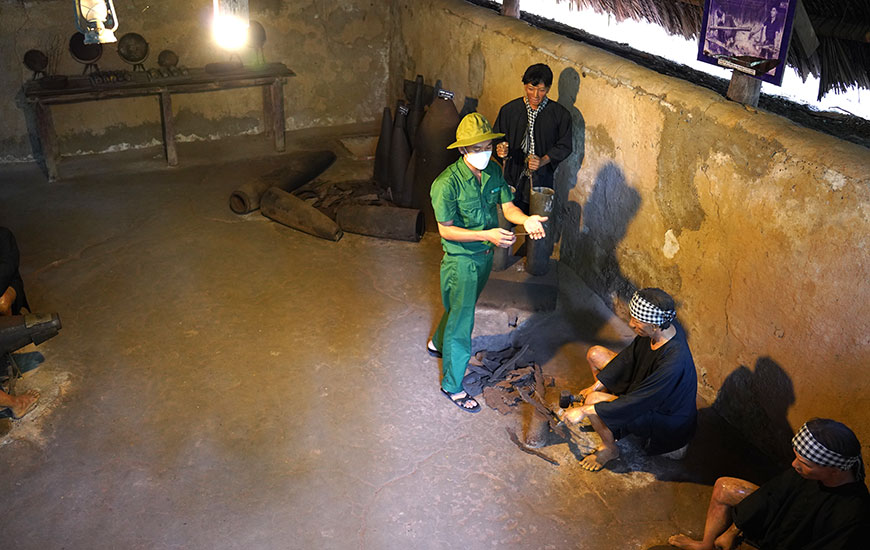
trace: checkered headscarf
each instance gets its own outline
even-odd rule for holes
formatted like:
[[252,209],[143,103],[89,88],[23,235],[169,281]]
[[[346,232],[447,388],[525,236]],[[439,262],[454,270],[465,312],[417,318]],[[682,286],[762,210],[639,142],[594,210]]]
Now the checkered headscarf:
[[534,111],[528,102],[528,98],[524,98],[525,105],[527,110],[527,122],[528,120],[527,130],[522,143],[522,149],[527,154],[535,154],[534,129],[535,120],[538,115],[546,106],[549,101],[547,97],[544,97],[538,108]]
[[639,291],[634,293],[629,305],[630,315],[639,321],[659,326],[665,323],[670,322],[675,318],[676,314],[675,310],[663,310],[640,296]]
[[792,439],[792,444],[796,452],[806,459],[821,466],[835,467],[841,470],[850,470],[860,459],[860,455],[849,457],[840,454],[829,449],[817,440],[805,423],[798,432]]

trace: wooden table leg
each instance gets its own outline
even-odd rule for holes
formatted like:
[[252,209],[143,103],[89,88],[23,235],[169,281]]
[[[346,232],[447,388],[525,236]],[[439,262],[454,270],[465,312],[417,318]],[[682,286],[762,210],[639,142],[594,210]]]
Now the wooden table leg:
[[271,85],[263,85],[261,88],[262,93],[263,121],[264,133],[267,137],[273,135],[273,127],[272,118],[273,114]]
[[178,160],[175,140],[174,121],[172,110],[171,97],[169,92],[161,92],[160,96],[163,137],[167,162],[168,165],[173,166],[177,165]]
[[54,182],[58,180],[58,157],[57,138],[50,107],[39,102],[34,103],[36,118],[37,132],[41,147],[49,182]]
[[275,145],[276,151],[283,152],[285,149],[285,131],[284,108],[283,82],[279,77],[271,84],[272,122],[272,127],[274,135]]

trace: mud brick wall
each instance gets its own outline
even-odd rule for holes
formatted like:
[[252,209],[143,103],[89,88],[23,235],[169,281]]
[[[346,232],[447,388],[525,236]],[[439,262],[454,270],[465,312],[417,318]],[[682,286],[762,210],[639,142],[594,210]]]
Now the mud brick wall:
[[870,442],[870,286],[870,150],[800,127],[780,117],[734,103],[706,89],[650,71],[618,57],[458,0],[435,0],[424,2],[397,1],[398,29],[391,51],[391,75],[412,78],[416,73],[443,80],[445,88],[455,91],[459,107],[466,95],[480,99],[479,111],[493,120],[500,105],[521,94],[521,76],[527,65],[544,61],[554,70],[555,80],[549,95],[573,112],[576,151],[558,170],[557,193],[561,227],[560,258],[619,314],[627,318],[627,302],[634,287],[659,286],[674,295],[696,359],[702,397],[770,454],[788,459],[792,431],[813,416],[838,418],[854,428],[866,447]]

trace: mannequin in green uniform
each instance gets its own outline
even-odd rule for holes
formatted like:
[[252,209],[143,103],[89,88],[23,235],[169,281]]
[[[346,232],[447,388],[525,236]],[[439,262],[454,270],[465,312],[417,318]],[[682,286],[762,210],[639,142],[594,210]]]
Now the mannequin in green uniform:
[[513,196],[497,165],[489,162],[492,151],[492,141],[505,135],[493,132],[490,123],[479,113],[470,113],[463,118],[456,131],[456,141],[447,148],[457,148],[463,156],[440,174],[432,184],[430,193],[444,252],[440,274],[442,300],[445,312],[427,349],[432,356],[443,357],[442,392],[464,411],[475,412],[481,410],[478,402],[464,392],[461,385],[471,353],[471,340],[476,302],[490,274],[494,247],[510,247],[517,237],[512,231],[498,228],[497,205],[501,204],[504,216],[508,221],[523,226],[532,240],[545,237],[543,224],[548,218],[535,215],[527,217],[513,202]]

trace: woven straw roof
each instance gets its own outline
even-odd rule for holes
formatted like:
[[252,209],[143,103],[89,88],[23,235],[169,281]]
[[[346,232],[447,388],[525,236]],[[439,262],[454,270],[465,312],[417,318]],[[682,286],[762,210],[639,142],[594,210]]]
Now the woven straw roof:
[[[850,87],[870,88],[870,0],[802,0],[814,32],[819,42],[818,48],[809,56],[795,31],[789,49],[787,62],[804,78],[810,74],[820,78],[819,98],[830,91],[844,91]],[[633,19],[647,21],[661,26],[670,33],[697,40],[701,26],[704,0],[556,0],[562,2],[569,2],[579,8],[590,8],[596,11],[611,14],[618,20]]]

